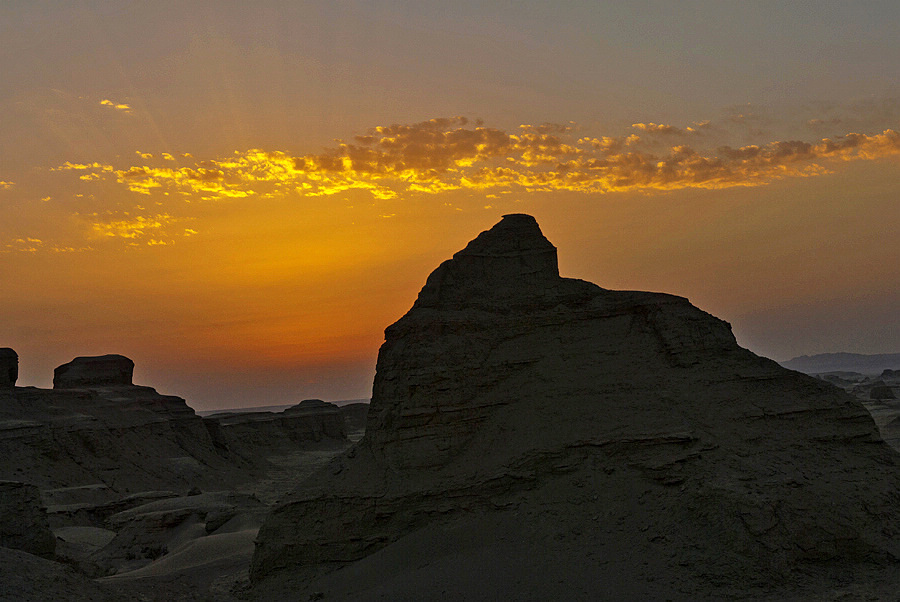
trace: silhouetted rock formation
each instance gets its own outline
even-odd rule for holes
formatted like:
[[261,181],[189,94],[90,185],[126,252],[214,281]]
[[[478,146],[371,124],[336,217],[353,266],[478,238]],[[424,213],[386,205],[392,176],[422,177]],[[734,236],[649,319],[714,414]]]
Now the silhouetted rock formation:
[[900,353],[886,354],[869,354],[841,353],[828,353],[809,356],[803,355],[781,363],[782,366],[808,374],[819,374],[829,372],[855,372],[867,375],[876,375],[886,369],[892,369],[900,366]]
[[123,386],[132,386],[134,362],[125,356],[114,354],[108,354],[103,356],[83,357],[78,357],[66,364],[61,365],[54,370],[53,389],[68,389],[92,387]]
[[47,558],[53,558],[56,543],[55,535],[51,532],[38,487],[21,482],[0,481],[0,547],[16,549]]
[[289,407],[284,410],[285,413],[296,413],[311,412],[332,411],[338,406],[320,399],[306,399],[293,406]]
[[18,355],[12,348],[0,348],[0,387],[10,387],[14,386],[18,375]]
[[[568,599],[694,597],[712,591],[742,594],[800,588],[853,577],[859,567],[890,567],[880,574],[895,580],[900,544],[900,456],[883,443],[870,416],[854,398],[826,383],[786,369],[737,346],[729,325],[673,295],[607,290],[583,281],[559,277],[555,251],[531,216],[512,214],[431,273],[411,311],[387,329],[380,351],[365,436],[352,450],[304,483],[302,488],[269,515],[259,534],[250,576],[261,594],[290,582],[295,597],[317,591],[337,597],[555,598],[563,591]],[[328,570],[365,558],[334,575]]]

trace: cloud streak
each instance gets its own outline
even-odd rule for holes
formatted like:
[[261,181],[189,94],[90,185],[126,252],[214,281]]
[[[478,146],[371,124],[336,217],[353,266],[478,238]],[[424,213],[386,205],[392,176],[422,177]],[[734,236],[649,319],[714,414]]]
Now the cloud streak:
[[[229,158],[194,161],[190,155],[159,154],[161,162],[118,169],[110,165],[65,163],[59,170],[85,170],[84,180],[113,179],[133,192],[148,195],[156,192],[177,193],[203,200],[237,199],[254,196],[295,195],[310,197],[333,195],[350,190],[362,190],[381,200],[412,194],[434,194],[458,189],[544,191],[563,190],[594,193],[758,186],[786,177],[805,177],[826,173],[838,162],[873,159],[900,154],[900,134],[891,128],[876,134],[852,133],[816,141],[775,141],[761,145],[704,147],[692,144],[665,144],[673,137],[699,138],[710,122],[701,122],[685,128],[655,123],[634,123],[640,134],[578,138],[571,127],[548,124],[540,126],[523,125],[511,133],[458,117],[433,119],[410,125],[380,126],[321,153],[294,156],[284,152],[255,149],[236,152]],[[141,159],[154,160],[150,153],[137,153]]]

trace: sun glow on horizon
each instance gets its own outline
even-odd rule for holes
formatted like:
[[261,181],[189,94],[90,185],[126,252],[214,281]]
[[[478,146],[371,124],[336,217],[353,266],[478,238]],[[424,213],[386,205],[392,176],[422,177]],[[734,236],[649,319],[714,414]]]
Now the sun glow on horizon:
[[[530,212],[559,251],[561,271],[606,287],[671,291],[734,323],[736,331],[772,356],[829,351],[830,342],[849,351],[896,352],[900,248],[897,191],[900,169],[900,46],[894,43],[897,9],[781,6],[776,24],[769,9],[749,2],[729,5],[702,0],[697,11],[675,11],[669,5],[580,4],[552,10],[527,2],[513,11],[487,5],[426,3],[397,7],[360,3],[197,4],[60,4],[50,12],[39,3],[0,4],[4,38],[0,152],[0,300],[8,317],[0,344],[50,363],[97,351],[122,353],[184,375],[201,394],[207,384],[197,366],[233,384],[274,364],[286,383],[332,381],[331,386],[363,397],[384,328],[406,312],[430,271],[506,213]],[[26,383],[33,360],[22,362]]]

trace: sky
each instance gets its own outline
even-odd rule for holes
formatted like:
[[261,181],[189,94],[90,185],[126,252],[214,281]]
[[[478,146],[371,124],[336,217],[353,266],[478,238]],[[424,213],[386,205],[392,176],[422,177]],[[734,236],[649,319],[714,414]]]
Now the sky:
[[296,403],[306,398],[337,400],[369,397],[383,330],[408,310],[430,271],[507,213],[532,213],[559,251],[560,272],[607,288],[672,292],[732,324],[739,344],[775,360],[822,352],[900,353],[900,48],[896,34],[898,2],[651,1],[601,2],[78,2],[0,2],[0,345],[20,354],[19,386],[51,386],[53,368],[78,356],[120,353],[136,361],[135,381],[184,398],[197,410]]

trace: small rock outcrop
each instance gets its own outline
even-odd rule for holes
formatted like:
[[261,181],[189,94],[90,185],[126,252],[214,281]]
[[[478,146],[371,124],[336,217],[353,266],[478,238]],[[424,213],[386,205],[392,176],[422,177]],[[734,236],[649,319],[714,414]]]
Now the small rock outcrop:
[[0,348],[0,387],[11,387],[15,385],[18,375],[18,355],[12,348]]
[[53,389],[71,389],[93,387],[124,386],[131,386],[135,362],[124,356],[113,353],[101,356],[79,357],[54,369]]
[[404,598],[515,599],[693,599],[736,596],[810,598],[861,573],[896,581],[900,564],[900,456],[881,440],[871,417],[856,399],[826,382],[783,368],[738,346],[728,324],[669,294],[606,290],[588,282],[559,277],[555,250],[531,216],[511,214],[432,272],[410,311],[384,332],[364,438],[272,511],[260,531],[250,575],[260,595],[280,596],[277,583],[294,583],[293,596],[318,595],[350,599]]
[[281,412],[222,412],[203,417],[203,421],[215,445],[224,453],[251,462],[258,460],[261,453],[291,453],[305,448],[323,445],[345,444],[347,440],[347,431],[343,414],[338,406],[321,400],[306,400]]
[[0,481],[0,547],[16,549],[41,557],[53,558],[57,540],[50,528],[45,509],[42,504],[39,488],[26,483],[11,481]]

